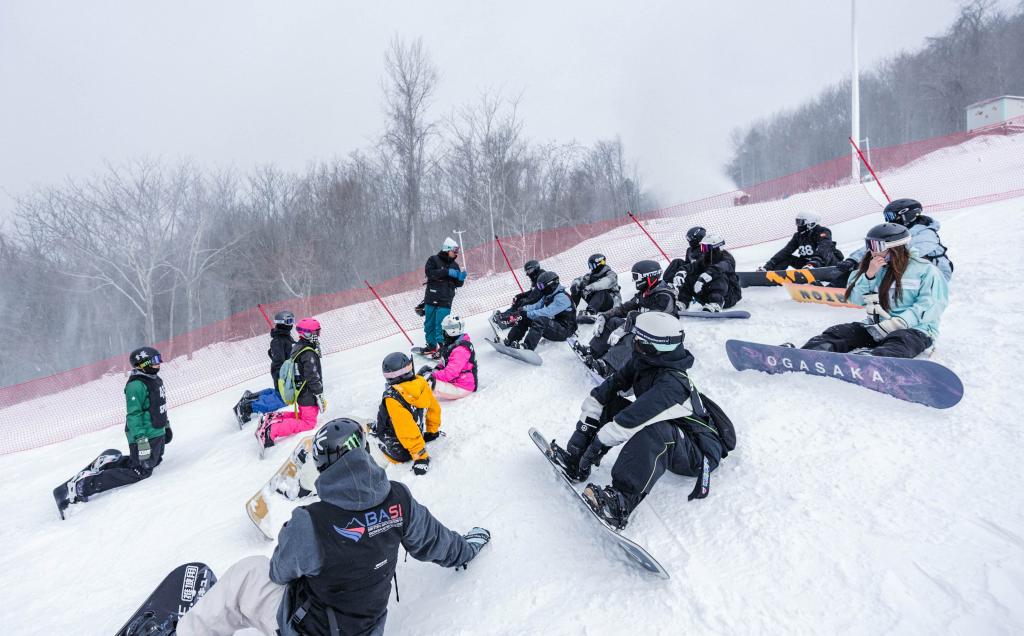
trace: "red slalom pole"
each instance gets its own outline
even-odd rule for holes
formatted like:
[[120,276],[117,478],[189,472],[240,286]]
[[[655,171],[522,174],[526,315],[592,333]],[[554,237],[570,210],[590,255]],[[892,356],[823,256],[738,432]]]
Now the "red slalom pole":
[[364,282],[368,289],[370,290],[392,320],[396,324],[411,346],[415,346],[413,342],[399,322],[395,317],[381,297],[373,287],[364,278]]
[[270,327],[273,328],[274,326],[273,322],[272,322],[263,308],[262,304],[258,304],[257,306],[260,312]]
[[867,168],[878,185],[888,202],[891,202],[891,199],[887,193],[882,183],[877,176],[872,167],[863,154],[855,141],[850,136],[848,138],[851,144],[857,153],[861,161]]
[[494,238],[497,243],[505,261],[509,270],[512,274],[516,283],[519,288],[521,292],[525,291],[520,282],[509,260],[501,242],[498,236],[496,234]]
[[650,240],[662,255],[666,261],[671,261],[671,260],[662,248],[648,231],[633,214],[632,212],[627,211],[627,215],[631,218]]

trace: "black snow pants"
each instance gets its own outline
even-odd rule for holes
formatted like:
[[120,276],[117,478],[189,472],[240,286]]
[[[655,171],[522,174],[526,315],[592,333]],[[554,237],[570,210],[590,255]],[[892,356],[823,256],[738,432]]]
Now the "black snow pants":
[[87,497],[146,479],[151,475],[154,468],[161,463],[165,442],[164,436],[150,439],[151,456],[145,464],[138,460],[138,447],[134,443],[129,445],[130,454],[103,466],[99,474],[82,478],[83,486],[82,494]]
[[871,355],[900,358],[915,358],[932,344],[932,339],[921,331],[914,329],[902,329],[891,332],[882,340],[876,342],[863,323],[856,322],[836,325],[825,330],[822,334],[813,337],[803,345],[802,349],[818,349],[840,353],[847,353],[858,348],[871,348]]
[[613,308],[614,306],[615,295],[609,290],[600,290],[591,294],[588,298],[584,299],[582,294],[582,290],[574,288],[571,291],[570,297],[574,308],[577,307],[581,300],[585,300],[586,304],[584,311],[593,314],[605,312]]
[[600,335],[594,336],[589,343],[589,347],[593,356],[597,358],[603,358],[608,352],[611,347],[608,341],[613,331],[625,324],[626,318],[614,317],[607,320]]
[[564,341],[575,332],[564,324],[547,317],[531,319],[525,317],[510,329],[506,339],[510,341],[518,341],[523,339],[523,347],[530,350],[534,350],[542,338],[552,341]]

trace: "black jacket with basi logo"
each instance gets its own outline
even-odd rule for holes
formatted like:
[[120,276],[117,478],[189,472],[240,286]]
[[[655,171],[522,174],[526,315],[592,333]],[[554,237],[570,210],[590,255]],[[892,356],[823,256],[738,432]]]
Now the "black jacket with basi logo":
[[[352,451],[347,453],[320,475],[315,485],[321,502],[295,509],[289,522],[282,528],[270,565],[270,580],[289,587],[277,612],[281,636],[330,634],[330,611],[342,634],[378,634],[383,632],[399,545],[403,546],[413,558],[447,567],[458,567],[472,559],[474,551],[461,535],[445,527],[414,499],[405,485],[387,480],[385,473],[365,451]],[[307,614],[298,626],[289,621],[303,605]]]
[[819,225],[808,231],[795,233],[787,244],[772,257],[765,265],[765,269],[773,270],[785,267],[784,263],[792,265],[795,260],[799,266],[808,265],[820,267],[837,265],[843,258],[842,252],[837,248],[830,229]]
[[426,279],[426,289],[424,297],[425,304],[441,307],[451,307],[456,289],[463,286],[463,282],[451,277],[448,273],[450,269],[461,271],[460,267],[455,259],[449,258],[446,252],[440,252],[428,258],[424,268]]

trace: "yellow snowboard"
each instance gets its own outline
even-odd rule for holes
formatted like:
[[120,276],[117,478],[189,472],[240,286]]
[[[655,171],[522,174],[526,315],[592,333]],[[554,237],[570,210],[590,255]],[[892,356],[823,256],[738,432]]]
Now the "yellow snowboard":
[[845,296],[845,289],[841,288],[824,287],[806,284],[783,283],[783,285],[788,291],[792,299],[799,302],[823,304],[838,307],[863,308],[847,302]]
[[317,475],[313,461],[303,461],[303,459],[312,459],[312,449],[313,435],[308,435],[300,440],[288,458],[261,489],[246,502],[246,510],[248,517],[266,538],[272,540],[276,538],[276,534],[290,516],[293,506],[283,506],[281,499],[298,500],[301,494],[308,496],[315,495],[314,483]]

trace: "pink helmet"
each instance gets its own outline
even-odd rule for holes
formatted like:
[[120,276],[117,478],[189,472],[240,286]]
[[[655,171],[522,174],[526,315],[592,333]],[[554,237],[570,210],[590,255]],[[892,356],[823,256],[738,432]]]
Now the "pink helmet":
[[308,317],[300,320],[296,325],[296,330],[301,338],[313,341],[318,337],[321,327],[319,321],[312,317]]

